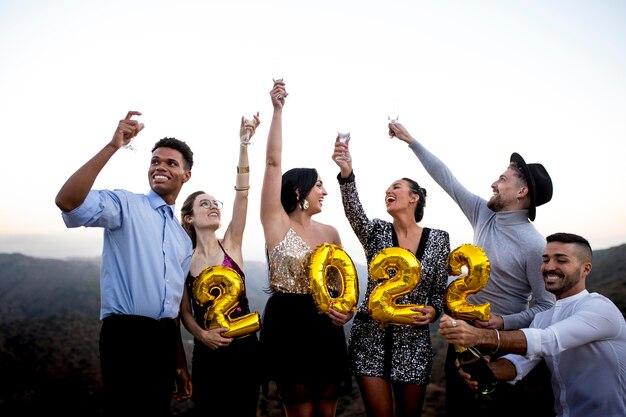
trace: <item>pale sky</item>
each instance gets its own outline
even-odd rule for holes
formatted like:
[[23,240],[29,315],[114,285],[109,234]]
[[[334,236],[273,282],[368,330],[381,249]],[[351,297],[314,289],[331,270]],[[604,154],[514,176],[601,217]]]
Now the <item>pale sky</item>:
[[347,253],[357,262],[364,263],[363,251],[344,216],[331,153],[337,129],[350,128],[356,179],[367,215],[390,220],[384,205],[384,191],[396,178],[411,177],[428,190],[426,213],[421,225],[449,231],[452,248],[472,241],[472,230],[458,207],[432,180],[403,142],[387,139],[387,114],[397,112],[407,129],[450,167],[467,188],[487,199],[491,194],[490,184],[506,169],[511,152],[519,152],[528,163],[541,162],[555,183],[553,201],[537,209],[536,227],[544,235],[564,230],[586,236],[596,250],[626,243],[626,198],[623,161],[626,154],[626,1],[527,1],[319,0],[315,2],[281,1],[90,1],[4,0],[0,2],[0,136],[6,152],[3,161],[5,188],[0,215],[0,251],[55,258],[101,255],[101,229],[66,229],[53,199],[65,180],[109,141],[120,118],[129,110],[141,110],[146,127],[133,143],[140,151],[120,150],[100,174],[95,188],[121,188],[143,193],[149,189],[147,175],[151,146],[164,135],[186,140],[196,154],[192,178],[183,188],[178,207],[190,192],[203,189],[225,203],[223,218],[229,221],[234,195],[240,117],[260,111],[261,123],[250,147],[251,191],[243,257],[263,261],[263,238],[258,211],[266,140],[272,111],[269,95],[273,77],[284,77],[289,94],[284,113],[284,168],[317,167],[329,193],[317,220],[337,226]]

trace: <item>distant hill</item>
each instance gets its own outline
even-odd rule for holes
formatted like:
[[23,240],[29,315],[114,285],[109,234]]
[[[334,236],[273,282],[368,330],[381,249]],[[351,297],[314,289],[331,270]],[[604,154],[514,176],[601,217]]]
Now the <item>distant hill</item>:
[[[99,318],[99,258],[89,259],[82,258],[62,260],[30,257],[17,253],[0,253],[0,415],[4,417],[25,416],[57,413],[67,417],[93,417],[101,415],[98,341],[100,325]],[[594,268],[587,281],[588,290],[601,293],[612,299],[626,316],[626,244],[594,252]],[[434,330],[432,337],[435,352],[432,381],[429,387],[424,416],[443,416],[444,384],[443,368],[446,344]],[[247,289],[252,311],[262,312],[268,296],[266,292],[268,281],[266,262],[248,261],[245,266]],[[336,417],[351,417],[364,416],[356,384],[352,395],[341,399]],[[283,415],[278,403],[260,398],[259,416]],[[190,402],[178,403],[172,402],[172,416],[182,416],[189,412]],[[368,271],[365,265],[356,265],[360,283],[363,292]],[[186,344],[189,360],[191,357],[191,343],[189,339]]]

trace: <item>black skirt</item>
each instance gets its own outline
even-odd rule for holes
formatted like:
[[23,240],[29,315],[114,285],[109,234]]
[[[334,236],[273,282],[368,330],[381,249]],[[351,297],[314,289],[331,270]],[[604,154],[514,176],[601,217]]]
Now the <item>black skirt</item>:
[[329,385],[334,384],[337,397],[351,391],[351,377],[348,365],[346,336],[343,327],[334,325],[326,314],[319,313],[311,294],[273,293],[268,301],[263,316],[260,338],[261,353],[264,365],[263,370],[264,382],[275,381],[279,386],[285,384],[311,386]]
[[192,366],[193,399],[197,415],[215,415],[252,416],[256,416],[261,383],[260,370],[260,361],[258,349],[258,340],[256,334],[252,333],[246,336],[234,339],[229,346],[213,350],[195,339]]

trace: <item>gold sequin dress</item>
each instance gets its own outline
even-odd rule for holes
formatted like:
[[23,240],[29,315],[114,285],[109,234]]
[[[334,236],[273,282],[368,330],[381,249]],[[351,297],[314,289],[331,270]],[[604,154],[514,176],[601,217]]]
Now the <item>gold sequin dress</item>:
[[293,229],[289,229],[282,241],[268,253],[270,288],[272,294],[268,300],[263,316],[260,338],[262,356],[265,367],[264,372],[265,381],[276,381],[283,403],[296,403],[301,401],[340,396],[350,389],[351,376],[348,369],[347,354],[347,345],[343,327],[334,325],[326,314],[319,314],[309,288],[308,271],[310,258],[313,251]]

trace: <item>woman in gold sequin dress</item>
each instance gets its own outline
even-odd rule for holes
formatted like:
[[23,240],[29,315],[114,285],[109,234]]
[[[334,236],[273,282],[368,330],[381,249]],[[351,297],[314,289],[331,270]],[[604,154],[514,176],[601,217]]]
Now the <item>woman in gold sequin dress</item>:
[[327,314],[319,314],[309,288],[308,269],[311,254],[320,245],[326,243],[341,245],[339,234],[335,227],[315,221],[311,218],[322,210],[323,200],[327,193],[315,168],[294,168],[282,174],[282,113],[287,95],[284,82],[277,80],[270,93],[273,109],[273,115],[269,132],[266,153],[266,164],[261,197],[261,220],[263,227],[269,267],[269,288],[271,295],[265,308],[260,335],[261,352],[265,366],[265,380],[275,382],[287,415],[291,417],[334,416],[338,399],[350,388],[350,375],[348,370],[346,341],[343,327],[352,317],[353,313],[345,314],[332,310]]

